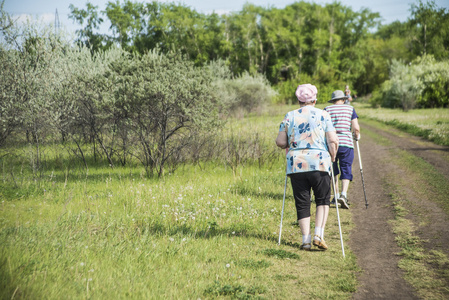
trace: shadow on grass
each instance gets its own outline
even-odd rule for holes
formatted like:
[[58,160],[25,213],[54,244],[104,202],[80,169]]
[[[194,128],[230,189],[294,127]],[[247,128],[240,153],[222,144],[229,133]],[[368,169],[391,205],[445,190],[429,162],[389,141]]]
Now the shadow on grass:
[[[237,223],[227,227],[220,228],[212,222],[209,228],[199,230],[185,225],[167,227],[160,223],[154,224],[141,224],[139,231],[143,234],[147,233],[151,235],[166,236],[174,236],[179,235],[183,236],[185,235],[190,236],[196,239],[211,239],[220,236],[242,238],[253,238],[268,241],[278,246],[279,236],[274,234],[253,232],[252,227]],[[300,250],[301,243],[281,239],[281,245],[291,247]],[[312,248],[311,252],[322,252],[323,250]],[[297,222],[292,222],[290,226],[297,226]]]

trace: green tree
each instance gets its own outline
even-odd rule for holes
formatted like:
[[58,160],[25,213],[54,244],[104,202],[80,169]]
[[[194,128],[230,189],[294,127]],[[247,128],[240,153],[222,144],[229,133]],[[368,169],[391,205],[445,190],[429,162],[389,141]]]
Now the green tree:
[[131,57],[123,56],[111,65],[113,71],[105,76],[111,85],[115,109],[120,109],[128,116],[132,130],[135,134],[136,142],[139,146],[138,151],[133,154],[141,161],[149,176],[156,174],[160,177],[164,174],[164,169],[168,164],[173,170],[178,164],[178,158],[184,149],[189,147],[194,141],[194,135],[198,133],[198,129],[204,130],[212,128],[218,121],[219,106],[214,105],[214,100],[210,84],[210,77],[205,75],[209,73],[194,67],[193,63],[183,58],[177,53],[166,55],[161,54],[156,51],[151,51],[141,56],[136,55]]
[[95,6],[88,1],[86,4],[86,9],[78,9],[71,3],[69,7],[71,11],[69,18],[75,21],[80,25],[86,24],[84,28],[76,30],[78,36],[77,40],[79,44],[84,45],[92,49],[94,52],[104,48],[107,44],[106,38],[102,35],[94,32],[99,29],[100,24],[104,21],[99,15],[98,10],[98,6]]
[[141,33],[142,28],[144,24],[144,19],[145,11],[143,3],[137,3],[126,0],[121,4],[118,0],[115,2],[108,2],[105,11],[105,13],[111,23],[110,29],[112,30],[114,36],[113,41],[117,43],[123,49],[132,51],[135,50],[135,40]]
[[410,26],[416,26],[417,30],[417,34],[413,39],[414,50],[416,55],[421,55],[432,54],[437,59],[447,58],[449,55],[449,15],[445,8],[438,8],[433,0],[424,2],[421,0],[416,4],[411,4],[411,12],[412,16],[410,20]]

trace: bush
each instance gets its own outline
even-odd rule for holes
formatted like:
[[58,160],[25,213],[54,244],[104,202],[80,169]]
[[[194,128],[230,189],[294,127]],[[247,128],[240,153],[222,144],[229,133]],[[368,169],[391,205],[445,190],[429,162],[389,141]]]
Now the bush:
[[391,66],[390,79],[384,82],[379,90],[374,93],[370,103],[374,106],[380,106],[392,108],[400,107],[405,111],[418,107],[424,108],[445,107],[449,106],[449,60],[437,62],[432,56],[419,57],[410,64],[406,65],[398,61],[393,61]]
[[265,77],[260,74],[250,75],[249,73],[245,73],[234,79],[219,79],[213,83],[216,97],[228,105],[231,113],[238,114],[243,114],[262,109],[267,104],[269,104],[276,94]]

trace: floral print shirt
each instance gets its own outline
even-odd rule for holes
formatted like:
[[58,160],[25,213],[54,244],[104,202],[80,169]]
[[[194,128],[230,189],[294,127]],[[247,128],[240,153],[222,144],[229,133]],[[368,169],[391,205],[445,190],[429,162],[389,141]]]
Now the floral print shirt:
[[318,171],[328,172],[330,175],[332,163],[326,141],[325,133],[335,130],[329,114],[327,112],[312,106],[304,106],[304,107],[288,112],[281,123],[279,131],[283,131],[287,133],[288,141],[288,151],[286,156],[287,162],[287,174],[303,172]]

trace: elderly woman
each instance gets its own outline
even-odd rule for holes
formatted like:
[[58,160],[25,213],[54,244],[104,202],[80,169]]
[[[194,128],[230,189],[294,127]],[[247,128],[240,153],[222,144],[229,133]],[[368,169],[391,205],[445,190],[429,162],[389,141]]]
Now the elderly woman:
[[310,84],[303,84],[298,86],[295,94],[299,102],[299,108],[287,113],[281,124],[276,141],[277,146],[283,149],[288,148],[287,157],[287,173],[291,180],[298,220],[302,235],[302,242],[301,249],[310,251],[312,240],[310,230],[310,211],[311,205],[310,194],[311,188],[315,196],[316,207],[315,224],[315,232],[312,244],[323,250],[328,248],[324,239],[324,231],[329,211],[331,187],[331,167],[336,155],[338,146],[338,138],[329,114],[325,111],[315,108],[317,92],[317,88]]

